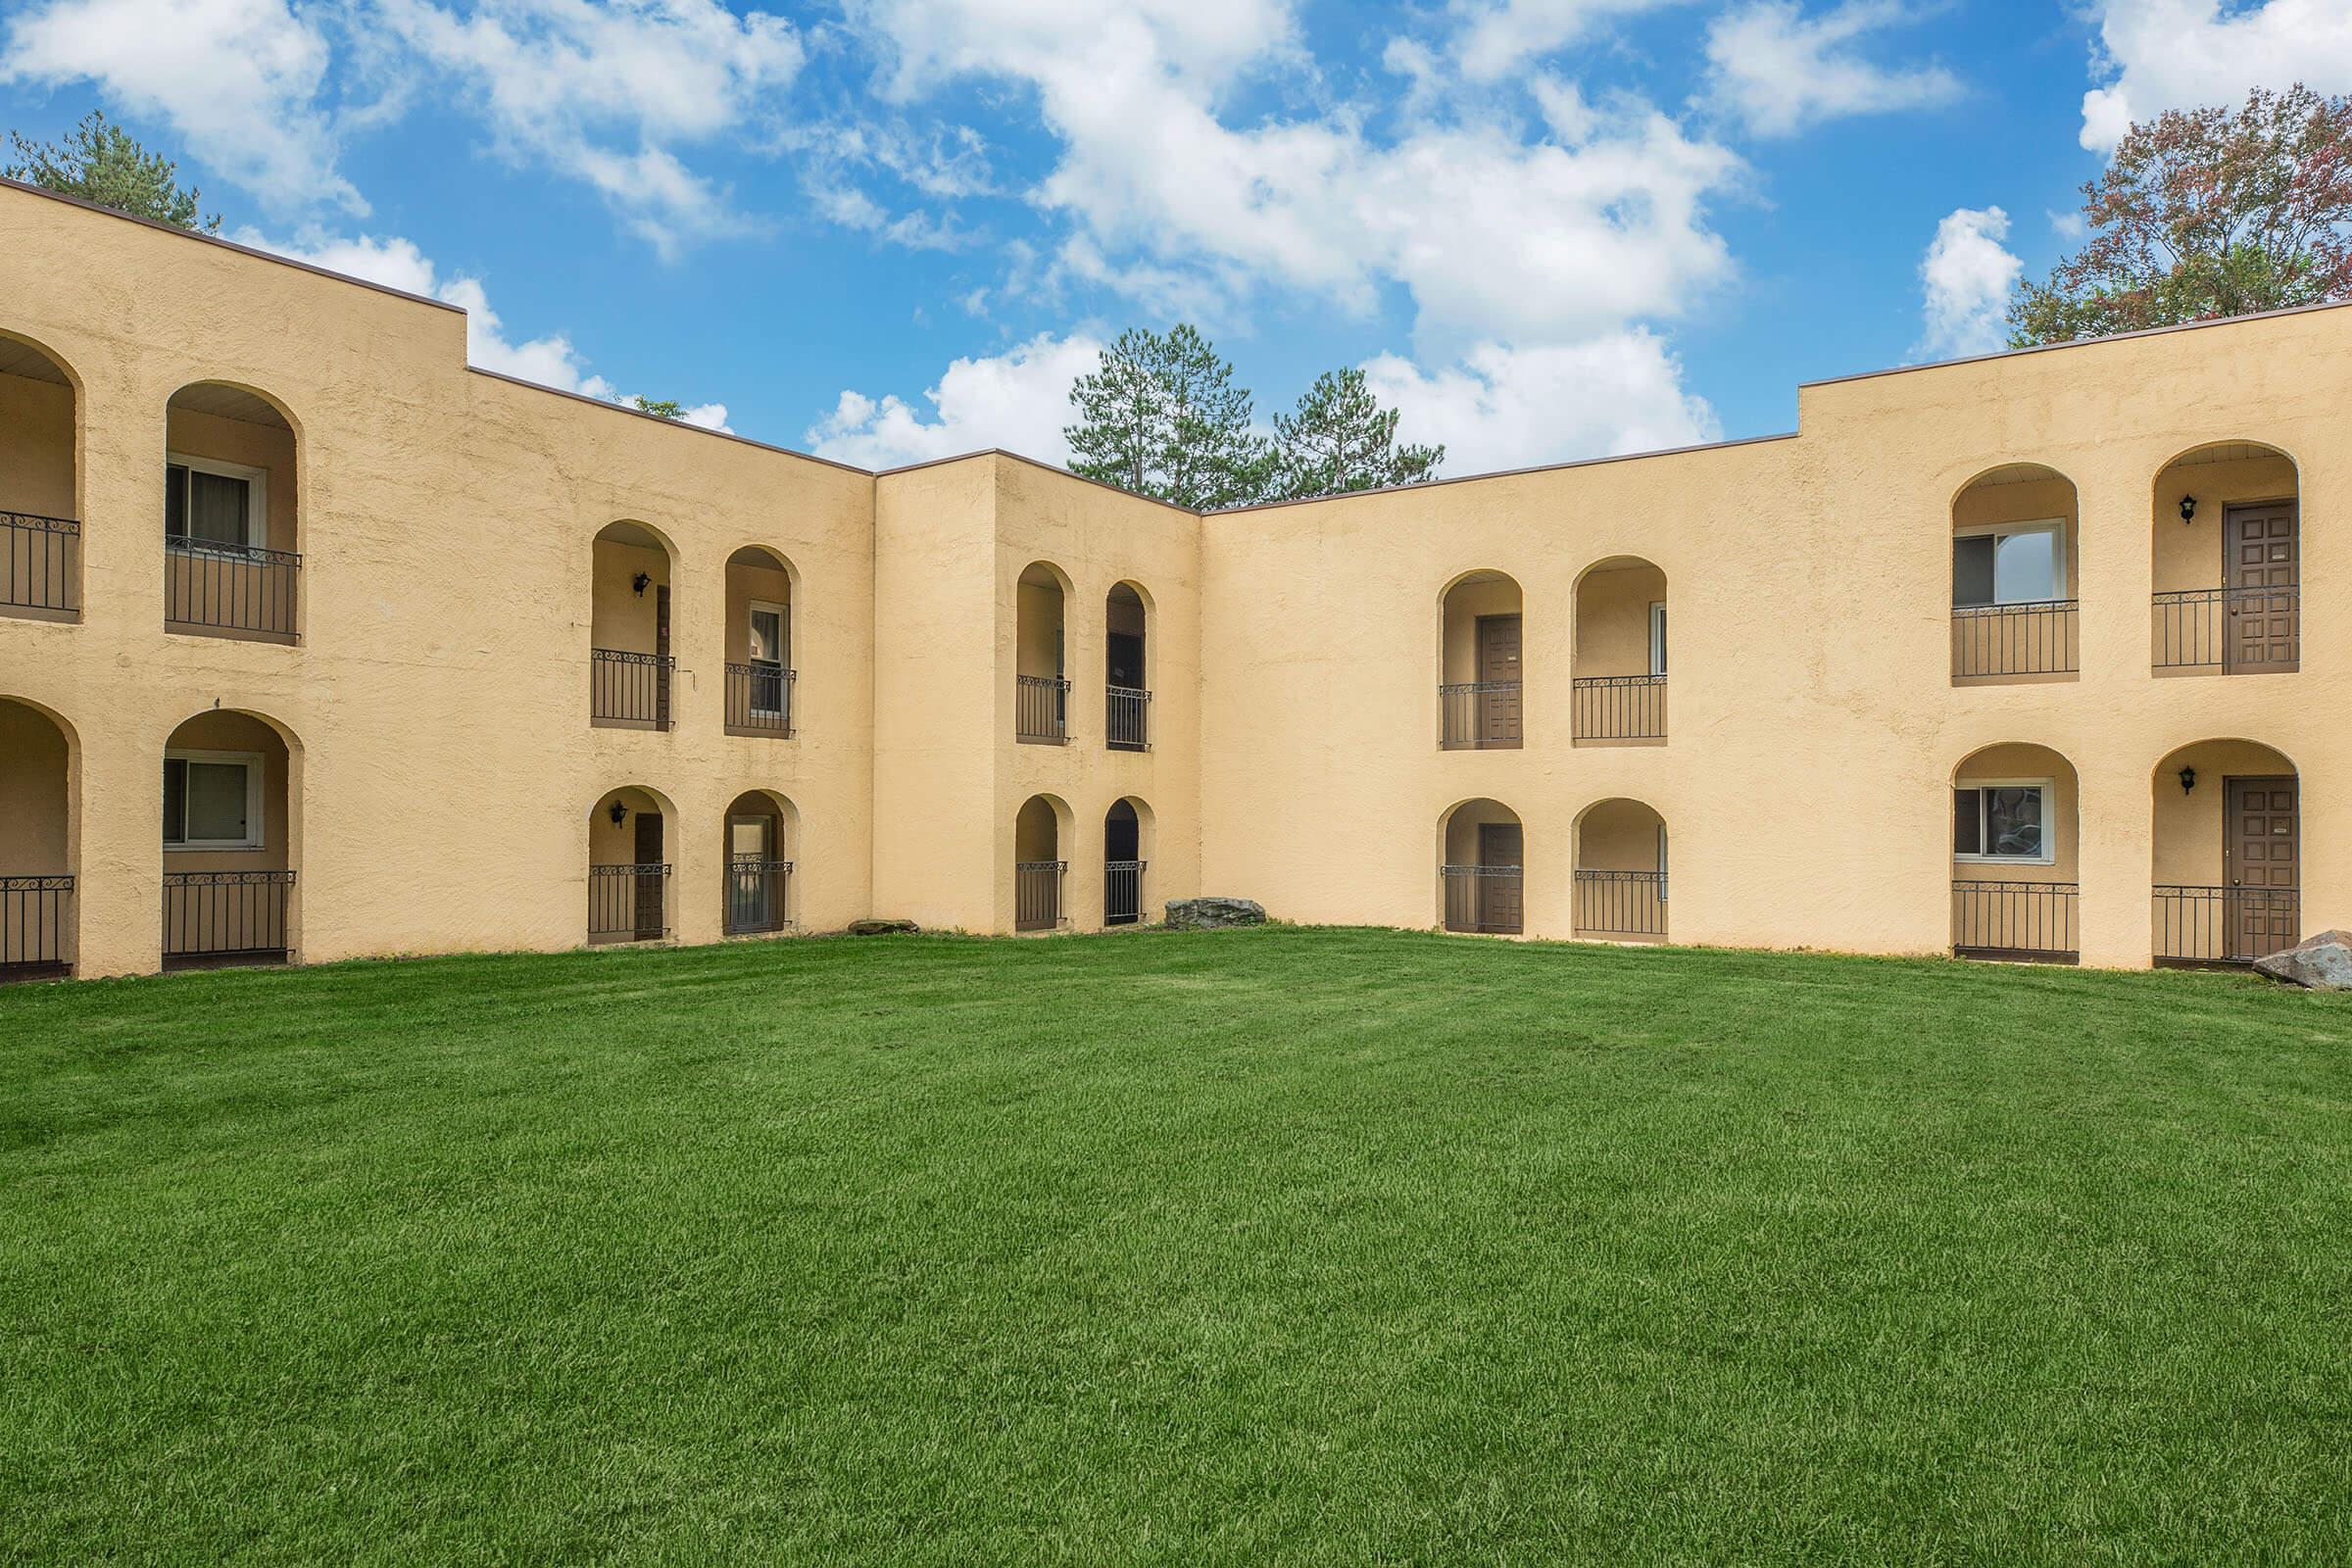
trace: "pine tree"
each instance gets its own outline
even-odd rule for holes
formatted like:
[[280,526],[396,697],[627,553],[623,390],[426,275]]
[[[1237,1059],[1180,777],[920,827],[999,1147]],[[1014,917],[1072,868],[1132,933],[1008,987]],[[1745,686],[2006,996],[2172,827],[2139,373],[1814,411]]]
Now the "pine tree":
[[1351,368],[1322,373],[1302,396],[1294,416],[1275,416],[1272,495],[1278,499],[1292,500],[1428,482],[1445,457],[1445,446],[1398,446],[1396,441],[1399,412],[1382,409],[1369,389],[1363,370]]
[[200,217],[200,191],[176,185],[176,164],[153,152],[94,110],[59,144],[37,144],[13,131],[10,136],[20,160],[2,172],[6,177],[88,201],[123,213],[202,232],[218,233],[220,216]]
[[1195,328],[1182,323],[1165,335],[1131,327],[1104,351],[1097,370],[1079,378],[1070,393],[1080,420],[1065,429],[1074,471],[1135,493],[1203,511],[1259,500],[1270,470],[1266,443],[1251,430],[1251,396],[1232,382],[1232,368]]

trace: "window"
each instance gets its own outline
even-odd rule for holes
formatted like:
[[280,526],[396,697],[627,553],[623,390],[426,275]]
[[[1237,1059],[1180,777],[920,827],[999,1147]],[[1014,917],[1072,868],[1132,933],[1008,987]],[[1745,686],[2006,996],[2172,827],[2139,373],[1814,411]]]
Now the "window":
[[2063,520],[2050,520],[2003,525],[1981,532],[1958,535],[1953,539],[1953,602],[1955,609],[2057,601],[2066,597]]
[[787,663],[788,612],[784,607],[772,603],[754,601],[748,611],[748,650],[751,666],[752,710],[760,718],[771,719],[782,715],[785,704],[784,671]]
[[1649,607],[1649,673],[1654,676],[1664,676],[1667,672],[1666,604],[1654,601]]
[[174,454],[168,456],[166,538],[192,546],[240,551],[254,548],[266,534],[266,470]]
[[2046,827],[2053,791],[2050,780],[1987,782],[1954,789],[1954,858],[1973,860],[2004,860],[2047,864],[2055,858]]
[[265,764],[259,755],[204,752],[171,752],[165,757],[163,844],[169,849],[205,850],[259,849],[263,844],[261,795]]

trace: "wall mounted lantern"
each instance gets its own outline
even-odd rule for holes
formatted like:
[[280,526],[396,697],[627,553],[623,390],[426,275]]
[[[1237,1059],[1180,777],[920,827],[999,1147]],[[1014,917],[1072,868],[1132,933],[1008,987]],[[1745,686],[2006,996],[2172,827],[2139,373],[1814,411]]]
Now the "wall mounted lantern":
[[2197,499],[2192,495],[2184,495],[2180,504],[2180,514],[2183,524],[2192,524],[2197,506]]
[[622,803],[616,800],[612,805],[609,811],[609,818],[615,827],[622,825],[626,816],[626,808]]
[[650,582],[650,573],[640,572],[634,575],[631,582],[632,590],[635,596],[639,597],[643,596]]
[[2196,774],[2193,766],[2183,766],[2178,776],[2184,793],[2187,794],[2193,790],[2196,779]]

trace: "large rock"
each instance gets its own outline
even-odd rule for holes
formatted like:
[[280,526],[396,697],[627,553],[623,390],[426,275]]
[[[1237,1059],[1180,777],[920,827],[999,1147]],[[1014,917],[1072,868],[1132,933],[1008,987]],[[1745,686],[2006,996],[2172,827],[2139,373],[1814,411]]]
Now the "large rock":
[[849,935],[860,937],[916,932],[918,928],[916,923],[910,920],[869,918],[852,921],[846,929]]
[[2352,932],[2333,928],[2307,939],[2295,947],[2256,961],[2256,971],[2278,981],[2317,990],[2352,991]]
[[1252,900],[1211,897],[1173,901],[1166,904],[1166,924],[1173,929],[1211,929],[1259,925],[1265,922],[1266,914],[1262,906]]

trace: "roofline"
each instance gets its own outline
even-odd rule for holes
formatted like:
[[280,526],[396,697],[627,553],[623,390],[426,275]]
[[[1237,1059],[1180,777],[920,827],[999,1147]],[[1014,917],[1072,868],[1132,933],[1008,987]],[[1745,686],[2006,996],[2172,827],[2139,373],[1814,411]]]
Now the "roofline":
[[1022,464],[1111,492],[1129,500],[1172,510],[1197,517],[1209,514],[1160,498],[1141,495],[1074,471],[1068,467],[1000,447],[987,447],[950,456],[931,459],[875,471],[874,476],[878,479],[981,458],[997,458]]
[[1605,456],[1460,475],[1419,482],[1337,493],[1330,495],[1258,503],[1223,509],[1201,514],[1219,516],[1335,501],[1428,490],[1447,486],[1680,456],[1701,454],[1798,439],[1798,432],[1791,431]]
[[1798,391],[1877,378],[1984,364],[2073,349],[2082,349],[2160,336],[2351,308],[2352,299],[2297,306],[2138,329],[2132,331],[2003,350],[1985,354],[1878,369],[1799,382]]
[[0,177],[0,188],[19,191],[179,238],[193,240],[227,251],[368,289],[388,296],[464,316],[464,309],[447,302],[319,267],[284,255],[233,242],[215,235],[144,218],[30,183]]
[[682,419],[667,417],[622,404],[467,364],[464,371],[519,388],[561,398],[698,435],[733,442],[765,452],[828,466],[869,478],[877,477],[874,471],[855,465],[744,436],[735,432],[686,423]]

